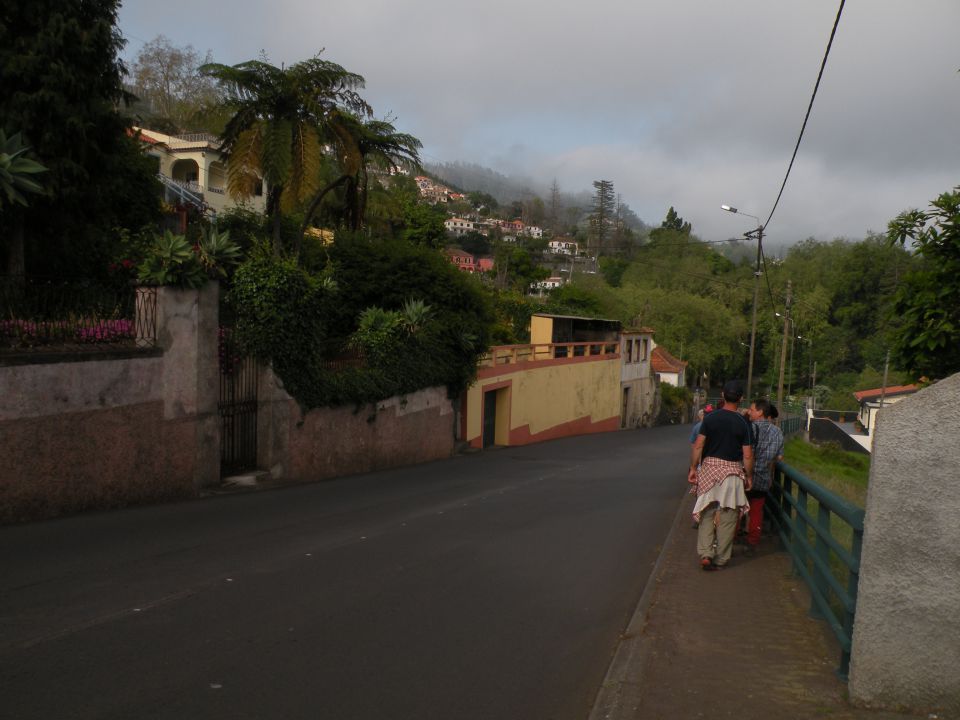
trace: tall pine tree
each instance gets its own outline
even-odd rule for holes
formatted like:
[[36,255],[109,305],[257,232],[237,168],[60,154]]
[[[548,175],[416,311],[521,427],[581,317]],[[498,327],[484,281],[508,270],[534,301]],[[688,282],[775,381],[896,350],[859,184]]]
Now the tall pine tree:
[[117,227],[135,229],[158,218],[159,194],[153,162],[142,154],[136,141],[127,134],[127,125],[119,110],[126,98],[121,84],[125,68],[117,56],[124,43],[116,25],[119,0],[35,0],[28,2],[4,2],[0,18],[0,85],[5,91],[0,108],[0,125],[9,134],[20,131],[40,162],[50,170],[44,178],[48,193],[32,199],[29,206],[0,215],[7,273],[27,273],[95,275],[104,271],[113,253]]
[[593,209],[589,217],[590,227],[589,241],[591,254],[596,257],[603,253],[614,228],[615,201],[614,186],[612,181],[604,180],[593,181],[595,192],[593,202]]

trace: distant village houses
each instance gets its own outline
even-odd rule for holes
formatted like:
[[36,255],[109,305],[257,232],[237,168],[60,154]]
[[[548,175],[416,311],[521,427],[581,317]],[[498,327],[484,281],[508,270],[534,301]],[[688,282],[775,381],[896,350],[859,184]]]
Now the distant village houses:
[[548,243],[549,250],[555,254],[573,256],[577,255],[578,249],[577,243],[571,240],[558,239],[552,240]]
[[546,279],[531,284],[531,288],[540,292],[553,290],[562,286],[566,281],[562,278],[557,276],[553,276]]
[[476,227],[473,221],[457,217],[452,217],[445,220],[444,225],[447,232],[452,235],[461,236],[469,232],[475,231]]
[[446,248],[444,253],[450,262],[459,269],[465,272],[474,273],[482,273],[492,271],[494,267],[494,260],[489,257],[476,257],[472,254],[457,248]]

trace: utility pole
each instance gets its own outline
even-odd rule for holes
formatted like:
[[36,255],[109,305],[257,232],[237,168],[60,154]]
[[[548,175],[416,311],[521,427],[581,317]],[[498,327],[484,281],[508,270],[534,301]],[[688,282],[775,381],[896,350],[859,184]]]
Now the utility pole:
[[[757,255],[756,257],[754,291],[752,313],[751,337],[750,342],[746,396],[749,402],[752,398],[752,390],[753,370],[756,341],[757,313],[758,298],[760,278],[760,270],[762,254],[762,248],[763,226],[759,224],[755,231],[757,236]],[[747,233],[748,236],[752,233]]]
[[816,409],[816,398],[815,394],[817,366],[817,361],[813,361],[813,370],[811,380],[811,409]]
[[752,384],[754,359],[756,344],[757,311],[762,251],[762,241],[764,228],[759,217],[741,212],[736,208],[725,204],[720,207],[725,211],[737,214],[742,214],[757,221],[757,228],[744,234],[748,239],[756,235],[757,243],[757,253],[755,271],[754,295],[753,300],[751,337],[749,349],[748,372],[746,395],[749,401],[752,397]]
[[779,375],[777,397],[777,404],[778,410],[782,408],[784,381],[784,376],[786,360],[788,331],[790,324],[790,313],[792,294],[791,281],[788,279],[786,290],[786,306],[784,318],[784,326],[780,359]]
[[888,375],[890,354],[890,350],[888,348],[886,355],[885,366],[884,370],[880,401],[880,409],[882,409],[884,405],[884,401],[885,397],[888,379]]

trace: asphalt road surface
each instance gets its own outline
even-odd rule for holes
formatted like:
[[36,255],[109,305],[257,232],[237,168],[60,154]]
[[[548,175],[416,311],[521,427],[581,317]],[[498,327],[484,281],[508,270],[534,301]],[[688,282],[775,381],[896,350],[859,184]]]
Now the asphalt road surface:
[[307,485],[0,528],[0,718],[245,718],[509,720],[586,719],[618,640],[640,596],[684,492],[688,426],[595,435],[471,454],[418,466]]

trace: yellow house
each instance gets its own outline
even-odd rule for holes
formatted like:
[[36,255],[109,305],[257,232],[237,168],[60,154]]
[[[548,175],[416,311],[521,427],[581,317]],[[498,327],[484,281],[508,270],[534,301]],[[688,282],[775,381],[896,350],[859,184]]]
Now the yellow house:
[[[148,154],[158,160],[158,175],[165,188],[166,199],[171,202],[183,202],[195,204],[216,214],[240,204],[227,194],[227,163],[221,152],[221,143],[217,137],[208,133],[194,133],[174,136],[145,128],[133,128],[138,132]],[[246,204],[253,210],[262,213],[265,209],[265,195],[261,188]]]
[[520,445],[572,435],[615,430],[621,426],[621,378],[620,325],[618,321],[538,314],[531,317],[530,344],[492,347],[481,361],[476,382],[465,393],[461,415],[461,438],[477,449],[497,445]]

